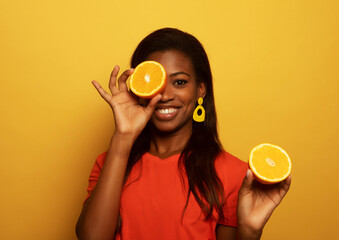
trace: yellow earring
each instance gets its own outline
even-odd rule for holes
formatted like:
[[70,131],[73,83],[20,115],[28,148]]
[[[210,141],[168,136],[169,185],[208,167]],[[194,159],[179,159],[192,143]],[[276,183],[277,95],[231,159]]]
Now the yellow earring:
[[[199,104],[195,109],[193,115],[193,120],[197,122],[203,122],[205,119],[205,110],[202,105],[203,103],[203,98],[200,97],[198,100],[198,104]],[[201,110],[201,114],[199,116],[198,114],[198,110]]]

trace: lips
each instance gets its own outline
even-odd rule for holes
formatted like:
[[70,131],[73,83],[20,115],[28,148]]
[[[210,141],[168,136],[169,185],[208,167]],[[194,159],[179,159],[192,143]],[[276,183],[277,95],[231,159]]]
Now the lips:
[[157,107],[155,111],[155,113],[156,117],[160,120],[170,120],[174,118],[178,112],[179,108],[175,107]]

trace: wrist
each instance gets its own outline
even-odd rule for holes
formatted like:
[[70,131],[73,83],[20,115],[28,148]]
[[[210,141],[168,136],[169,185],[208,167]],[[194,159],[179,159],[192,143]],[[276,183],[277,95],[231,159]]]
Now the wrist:
[[237,235],[237,239],[240,240],[259,240],[261,237],[263,229],[262,228],[258,229],[247,226],[249,225],[238,223]]
[[112,148],[121,153],[125,153],[129,155],[129,153],[133,145],[136,138],[137,137],[132,134],[122,134],[115,132],[112,137],[111,140],[110,144],[110,148]]
[[131,133],[122,133],[116,130],[113,135],[111,140],[114,141],[112,140],[119,139],[120,141],[127,142],[131,142],[132,140],[132,144],[133,144],[135,140],[138,136],[137,134]]

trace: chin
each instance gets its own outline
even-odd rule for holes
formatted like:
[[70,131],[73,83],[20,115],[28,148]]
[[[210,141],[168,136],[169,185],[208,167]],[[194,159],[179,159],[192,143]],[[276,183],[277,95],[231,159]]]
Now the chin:
[[157,132],[164,133],[166,133],[164,134],[169,133],[167,134],[172,133],[178,130],[178,128],[174,126],[172,126],[161,124],[152,124],[152,129],[156,131]]
[[176,132],[180,133],[178,132],[184,131],[188,129],[192,129],[192,122],[188,122],[181,124],[175,124],[172,122],[166,122],[168,123],[163,122],[159,123],[157,122],[151,124],[153,130],[160,134],[172,134]]

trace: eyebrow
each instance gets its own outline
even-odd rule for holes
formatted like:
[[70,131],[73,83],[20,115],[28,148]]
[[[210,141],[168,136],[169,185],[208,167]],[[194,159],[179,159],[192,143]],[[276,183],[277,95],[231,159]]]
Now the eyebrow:
[[172,73],[170,76],[170,77],[174,77],[181,74],[188,75],[186,76],[191,77],[188,73],[184,72],[174,72],[176,73]]

